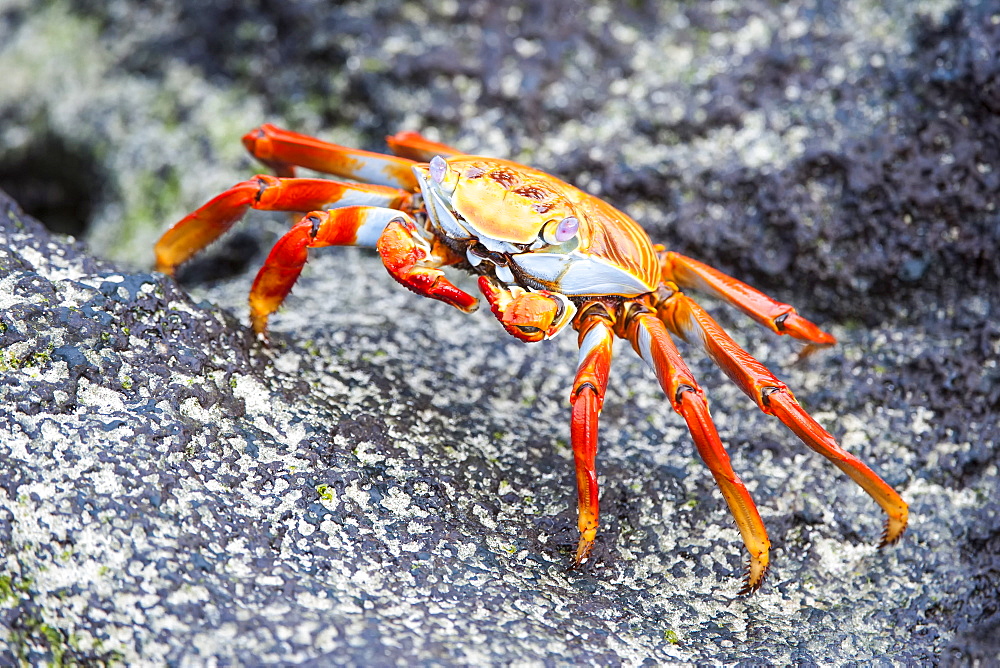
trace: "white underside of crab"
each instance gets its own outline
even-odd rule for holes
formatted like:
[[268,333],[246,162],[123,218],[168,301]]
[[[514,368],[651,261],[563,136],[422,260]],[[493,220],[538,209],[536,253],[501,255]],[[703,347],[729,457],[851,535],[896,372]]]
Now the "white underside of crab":
[[573,251],[568,253],[523,253],[511,256],[512,261],[525,273],[541,284],[549,286],[565,295],[577,296],[592,295],[614,295],[633,296],[649,292],[650,288],[645,285],[632,274],[595,257]]

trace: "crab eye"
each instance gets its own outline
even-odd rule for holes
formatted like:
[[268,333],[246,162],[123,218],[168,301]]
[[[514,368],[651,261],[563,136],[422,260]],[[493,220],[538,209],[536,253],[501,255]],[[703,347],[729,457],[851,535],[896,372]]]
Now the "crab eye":
[[573,239],[576,235],[579,229],[579,222],[577,218],[573,216],[569,216],[559,220],[550,220],[546,223],[541,236],[544,243],[551,245],[558,245]]
[[579,228],[579,222],[576,217],[570,216],[561,220],[556,227],[554,235],[556,241],[560,243],[568,241],[575,236]]
[[441,184],[443,181],[448,168],[445,160],[440,155],[436,155],[430,160],[429,167],[430,176],[436,183]]

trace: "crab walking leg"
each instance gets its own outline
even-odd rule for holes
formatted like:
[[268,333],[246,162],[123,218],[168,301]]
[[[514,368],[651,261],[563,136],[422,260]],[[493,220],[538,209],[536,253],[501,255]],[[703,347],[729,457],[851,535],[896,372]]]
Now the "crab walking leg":
[[792,306],[779,302],[750,286],[725,274],[710,266],[675,252],[660,251],[659,255],[663,280],[676,282],[679,286],[706,292],[735,306],[765,327],[778,334],[786,334],[819,347],[835,344],[837,340],[808,320],[798,315]]
[[249,180],[238,184],[208,202],[176,223],[160,238],[155,247],[157,270],[172,276],[177,267],[227,231],[251,209],[278,211],[309,211],[326,207],[360,205],[408,209],[411,197],[406,191],[385,186],[341,183],[324,179],[278,178],[268,175],[259,175]]
[[462,152],[450,146],[429,140],[416,132],[410,131],[403,131],[386,137],[386,143],[395,155],[421,162],[428,162],[435,156],[439,155],[445,157],[461,155]]
[[598,422],[607,386],[614,336],[606,316],[599,311],[591,311],[578,321],[580,351],[578,366],[570,398],[572,408],[571,427],[571,438],[574,456],[578,495],[578,524],[580,536],[574,562],[579,566],[586,561],[593,547],[599,524],[599,493],[595,462],[598,436]]
[[269,124],[265,124],[247,133],[242,139],[245,147],[254,157],[274,170],[279,176],[293,176],[297,166],[362,182],[389,186],[415,191],[418,184],[412,170],[415,161],[405,158],[344,147],[309,136],[285,130]]
[[747,594],[759,589],[768,571],[770,543],[761,517],[746,487],[734,470],[711,419],[703,393],[681,357],[663,322],[649,312],[639,312],[628,322],[625,336],[636,351],[654,371],[673,407],[685,420],[701,457],[709,468],[734,517],[750,557],[749,567],[745,583],[739,594]]
[[268,316],[277,310],[296,282],[308,258],[308,249],[338,245],[375,246],[379,236],[390,222],[403,215],[396,209],[362,206],[353,206],[327,211],[314,211],[306,215],[277,241],[257,275],[251,289],[249,297],[251,320],[255,333],[265,334]]
[[676,292],[657,304],[658,314],[671,330],[689,342],[701,346],[737,385],[766,413],[776,416],[808,446],[826,457],[864,489],[883,509],[888,517],[880,547],[892,543],[899,539],[905,530],[908,519],[908,506],[898,493],[858,458],[841,448],[835,439],[806,412],[794,398],[788,388],[763,365],[744,350],[697,304],[681,292]]

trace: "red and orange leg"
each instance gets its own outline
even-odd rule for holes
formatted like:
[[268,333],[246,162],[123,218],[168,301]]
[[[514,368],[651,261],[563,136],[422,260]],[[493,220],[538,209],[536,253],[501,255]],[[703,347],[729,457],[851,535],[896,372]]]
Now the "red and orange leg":
[[806,412],[783,383],[774,376],[766,367],[744,350],[724,331],[706,311],[679,290],[669,294],[661,291],[656,306],[658,315],[670,330],[690,343],[701,347],[724,371],[764,412],[775,416],[811,448],[826,457],[864,489],[885,511],[888,517],[881,545],[893,543],[901,537],[907,525],[908,517],[908,506],[898,493],[858,458],[841,448],[835,439]]
[[412,192],[416,190],[417,184],[412,168],[416,161],[406,158],[345,147],[318,139],[265,124],[247,133],[243,138],[244,147],[257,159],[272,169],[280,176],[293,176],[297,166],[361,182],[401,188]]
[[270,314],[277,310],[296,282],[308,258],[308,248],[350,245],[376,247],[389,273],[406,287],[421,295],[441,300],[468,312],[475,310],[477,299],[452,285],[438,268],[450,259],[434,253],[431,245],[420,236],[412,219],[395,209],[364,206],[353,206],[324,211],[314,211],[305,216],[278,240],[256,277],[250,292],[251,322],[256,333],[264,335]]
[[[250,209],[303,212],[319,209],[357,205],[394,208],[409,212],[411,197],[417,186],[412,170],[415,160],[344,147],[265,124],[244,135],[243,142],[252,155],[275,171],[279,178],[261,174],[227,190],[181,220],[165,233],[156,246],[157,269],[171,275],[178,266],[223,234]],[[387,139],[395,153],[421,157],[432,154],[454,155],[455,149],[426,139],[417,133],[403,132]],[[343,183],[321,179],[293,179],[296,167],[303,167],[351,179],[361,183]]]
[[579,360],[576,375],[570,397],[572,409],[571,426],[571,439],[574,456],[578,495],[578,526],[580,535],[574,563],[579,566],[587,560],[594,544],[599,525],[599,491],[596,470],[596,454],[598,439],[598,422],[606,391],[614,338],[611,323],[604,309],[599,307],[584,308],[583,313],[574,324],[579,332]]
[[704,394],[681,357],[663,322],[650,312],[642,310],[634,313],[625,320],[623,337],[628,339],[636,351],[654,371],[674,410],[684,418],[699,453],[711,472],[734,518],[750,556],[749,568],[744,586],[739,594],[751,593],[761,586],[769,568],[769,552],[770,544],[764,524],[746,487],[734,470],[711,419]]
[[420,162],[428,162],[435,156],[449,157],[462,154],[462,152],[450,146],[429,140],[416,132],[410,131],[403,131],[391,136],[386,137],[386,142],[395,155]]
[[803,355],[816,348],[834,344],[836,340],[833,336],[821,330],[813,323],[797,314],[794,307],[777,301],[752,287],[719,271],[708,265],[675,252],[668,252],[657,246],[663,282],[672,282],[683,288],[689,288],[710,294],[725,301],[738,308],[765,327],[778,334],[786,334],[809,343]]
[[363,206],[354,206],[324,211],[314,211],[306,215],[277,241],[254,280],[249,297],[251,322],[256,334],[265,335],[268,318],[280,305],[288,295],[299,276],[308,258],[308,249],[329,246],[342,245],[374,246],[383,230],[400,212],[394,209]]
[[304,212],[331,206],[373,206],[409,210],[411,194],[398,188],[376,185],[343,183],[324,179],[279,178],[268,175],[259,175],[227,190],[173,225],[155,245],[157,270],[172,275],[177,267],[214,241],[229,229],[251,209],[278,211]]

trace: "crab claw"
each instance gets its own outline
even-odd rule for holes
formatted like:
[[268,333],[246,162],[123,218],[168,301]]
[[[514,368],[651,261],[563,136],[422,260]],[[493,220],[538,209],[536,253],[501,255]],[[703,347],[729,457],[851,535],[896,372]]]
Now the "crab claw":
[[479,281],[480,290],[489,303],[494,314],[508,332],[514,337],[526,342],[535,342],[551,338],[557,334],[572,320],[577,308],[563,295],[543,290],[528,292],[519,287],[505,288],[486,276],[480,276]]

